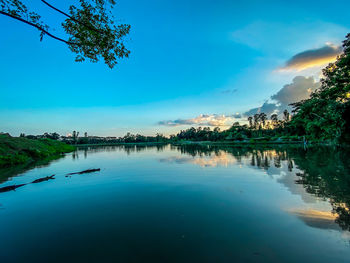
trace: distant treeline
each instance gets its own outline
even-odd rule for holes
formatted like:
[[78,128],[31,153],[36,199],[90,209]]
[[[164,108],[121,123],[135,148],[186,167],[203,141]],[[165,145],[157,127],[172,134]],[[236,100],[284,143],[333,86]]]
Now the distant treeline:
[[130,143],[158,143],[165,142],[163,143],[169,142],[169,139],[161,134],[157,134],[156,136],[146,136],[138,134],[134,135],[135,134],[128,133],[122,137],[111,137],[113,136],[106,137],[94,136],[90,136],[85,132],[83,136],[79,138],[79,132],[73,131],[72,135],[68,136],[62,136],[55,132],[53,133],[45,133],[41,135],[26,135],[22,133],[19,137],[25,137],[31,139],[41,139],[46,138],[55,140],[59,140],[68,144],[75,144],[79,145],[84,144],[107,144]]

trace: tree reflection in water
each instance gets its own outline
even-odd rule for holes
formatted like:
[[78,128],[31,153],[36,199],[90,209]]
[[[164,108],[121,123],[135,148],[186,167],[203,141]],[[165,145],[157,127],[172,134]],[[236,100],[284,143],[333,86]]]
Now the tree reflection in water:
[[185,145],[180,146],[172,146],[172,148],[177,150],[184,154],[188,154],[192,156],[217,156],[224,152],[233,156],[237,162],[241,162],[242,158],[250,159],[250,165],[266,170],[272,165],[277,168],[282,168],[281,162],[286,162],[289,171],[292,172],[294,168],[297,168],[296,174],[298,178],[295,183],[301,185],[305,188],[306,192],[323,199],[329,201],[332,207],[332,212],[335,216],[335,222],[344,230],[350,231],[350,150],[347,148],[317,146],[306,149],[296,146],[288,146],[260,148],[244,147],[203,146],[199,145]]

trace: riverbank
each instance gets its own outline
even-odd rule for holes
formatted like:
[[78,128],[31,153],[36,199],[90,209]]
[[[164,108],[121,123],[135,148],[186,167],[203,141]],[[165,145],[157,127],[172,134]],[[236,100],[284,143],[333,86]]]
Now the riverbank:
[[0,167],[10,167],[16,165],[21,165],[28,164],[33,162],[54,159],[61,155],[65,153],[71,152],[75,150],[75,146],[68,145],[62,142],[49,139],[32,139],[17,137],[12,137],[8,135],[0,135]]

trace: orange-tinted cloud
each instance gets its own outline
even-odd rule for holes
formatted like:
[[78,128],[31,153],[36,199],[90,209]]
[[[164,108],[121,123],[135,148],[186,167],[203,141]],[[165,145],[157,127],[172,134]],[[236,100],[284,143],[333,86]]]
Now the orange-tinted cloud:
[[287,61],[284,67],[280,68],[279,71],[285,71],[292,70],[301,71],[308,68],[316,67],[320,67],[326,65],[331,62],[335,61],[337,56],[342,53],[342,47],[331,44],[326,44],[324,47],[316,49],[307,50],[303,52],[297,54]]
[[333,213],[330,211],[322,211],[314,209],[309,209],[305,210],[299,209],[291,209],[287,211],[295,215],[300,219],[307,225],[312,227],[324,229],[332,229],[341,230],[339,226],[335,223],[335,221],[338,216],[337,214]]

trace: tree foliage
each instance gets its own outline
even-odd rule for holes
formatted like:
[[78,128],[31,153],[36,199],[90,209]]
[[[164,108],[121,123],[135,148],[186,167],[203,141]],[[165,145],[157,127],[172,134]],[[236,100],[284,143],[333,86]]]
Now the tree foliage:
[[46,35],[64,43],[68,45],[69,49],[76,54],[76,61],[81,62],[88,59],[92,62],[98,62],[101,58],[111,69],[117,64],[118,60],[129,56],[130,52],[124,45],[125,37],[130,33],[130,25],[126,24],[116,24],[111,11],[116,3],[114,0],[76,0],[77,3],[69,7],[69,12],[67,13],[53,6],[44,0],[40,0],[45,5],[66,17],[62,24],[63,28],[68,35],[68,40],[55,36],[49,32],[50,27],[44,22],[39,14],[29,10],[23,2],[18,0],[0,0],[0,14],[10,17],[34,27],[40,31],[40,41]]
[[321,87],[311,94],[310,98],[293,104],[295,114],[290,124],[293,129],[298,133],[302,133],[313,136],[315,138],[338,141],[339,142],[346,141],[350,141],[349,134],[349,130],[350,92],[350,34],[348,34],[343,44],[343,52],[334,63],[330,63],[323,71],[324,78],[321,81]]

